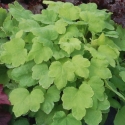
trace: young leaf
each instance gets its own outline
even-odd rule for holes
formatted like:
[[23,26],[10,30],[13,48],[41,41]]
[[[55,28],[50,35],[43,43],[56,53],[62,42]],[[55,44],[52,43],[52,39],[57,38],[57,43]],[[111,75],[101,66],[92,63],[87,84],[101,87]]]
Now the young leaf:
[[12,64],[13,67],[17,67],[20,66],[20,65],[25,63],[27,55],[27,51],[28,50],[24,49],[25,43],[23,39],[19,38],[14,38],[12,39],[10,40],[12,41],[7,42],[4,44],[3,44],[2,48],[3,46],[3,50],[1,54],[1,58],[0,58],[2,62],[8,64]]
[[34,42],[32,47],[29,53],[28,54],[28,60],[30,60],[34,59],[35,63],[38,64],[42,63],[43,61],[47,61],[51,58],[53,53],[51,49],[49,47],[43,46],[43,44],[38,42]]
[[55,102],[59,101],[60,97],[60,91],[55,87],[57,86],[52,86],[46,91],[48,92],[46,92],[44,97],[45,97],[44,101],[41,105],[41,109],[47,114],[49,114],[52,110],[54,107],[54,102]]
[[63,107],[63,108],[68,110],[72,109],[72,115],[78,120],[80,120],[85,116],[86,112],[86,108],[88,108],[92,107],[93,104],[92,97],[94,94],[92,88],[91,89],[90,85],[86,84],[83,83],[79,88],[80,89],[77,89],[73,87],[66,87],[68,88],[64,89],[63,93],[65,94],[62,95]]
[[90,77],[94,76],[98,76],[103,79],[111,78],[112,76],[111,71],[107,68],[108,64],[107,60],[103,59],[93,58],[91,60],[91,64],[89,68]]
[[78,120],[75,119],[72,115],[73,114],[68,114],[66,117],[66,115],[63,111],[60,111],[56,112],[53,118],[53,121],[51,125],[60,125],[58,124],[63,125],[82,125],[82,123]]
[[81,55],[77,55],[73,57],[72,60],[73,63],[75,67],[75,74],[81,77],[88,78],[89,74],[89,72],[88,68],[90,65],[90,63],[88,59],[87,58],[83,58]]
[[48,67],[45,63],[41,64],[40,64],[33,66],[32,71],[33,71],[32,75],[33,79],[39,80],[39,83],[43,88],[48,89],[51,84],[53,83],[54,79],[54,78],[49,77],[48,72],[49,72]]
[[9,98],[11,102],[11,103],[13,106],[13,111],[16,117],[18,117],[22,115],[27,113],[30,110],[34,112],[37,112],[40,107],[40,102],[41,104],[44,100],[43,93],[40,89],[34,89],[30,94],[29,91],[27,89],[23,88],[17,88],[13,90],[12,91],[9,96]]
[[88,108],[86,114],[84,118],[85,122],[89,125],[99,125],[100,121],[101,123],[102,118],[102,114],[100,110],[96,110],[91,108],[89,110]]
[[117,113],[115,117],[114,124],[115,125],[124,125],[125,115],[124,114],[125,110],[125,106],[123,106]]
[[76,50],[80,50],[81,48],[81,41],[79,39],[75,38],[65,39],[67,38],[62,38],[61,40],[60,38],[59,45],[60,43],[60,48],[61,48],[69,54],[71,54],[76,48]]
[[32,86],[38,83],[37,82],[37,81],[32,78],[32,67],[34,66],[34,62],[29,62],[25,64],[20,66],[21,67],[14,68],[11,72],[10,70],[10,75],[12,78],[14,80],[20,84],[20,86],[27,87],[28,86]]

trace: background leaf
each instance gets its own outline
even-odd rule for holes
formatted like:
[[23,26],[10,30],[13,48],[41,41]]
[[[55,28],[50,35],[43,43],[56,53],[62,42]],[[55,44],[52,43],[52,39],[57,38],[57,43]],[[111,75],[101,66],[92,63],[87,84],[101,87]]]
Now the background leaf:
[[69,113],[66,117],[66,114],[62,111],[58,111],[60,112],[56,112],[53,118],[53,123],[50,125],[58,125],[60,122],[60,125],[72,125],[70,124],[75,125],[81,125],[81,122],[77,120],[70,114]]
[[50,87],[45,94],[45,96],[43,97],[45,97],[44,101],[41,105],[41,109],[47,114],[49,114],[52,110],[54,107],[54,102],[55,102],[59,101],[60,97],[60,91],[56,88],[57,87],[53,85],[53,86]]
[[124,113],[125,111],[125,106],[123,106],[117,113],[115,117],[114,124],[115,125],[124,125],[124,121],[125,117]]

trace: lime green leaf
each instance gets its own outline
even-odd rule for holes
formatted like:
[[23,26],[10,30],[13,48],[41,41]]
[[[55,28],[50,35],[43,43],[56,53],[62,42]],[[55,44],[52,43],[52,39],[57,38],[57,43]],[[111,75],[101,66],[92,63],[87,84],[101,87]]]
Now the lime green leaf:
[[125,106],[123,106],[117,113],[115,117],[114,124],[115,125],[124,125],[125,117],[124,112],[125,114]]
[[15,4],[9,4],[9,12],[16,20],[21,21],[23,19],[31,19],[31,16],[34,14],[30,11],[25,9],[16,1],[16,2],[13,3]]
[[119,74],[123,81],[125,82],[125,71],[121,71]]
[[44,62],[42,61],[47,61],[51,58],[53,53],[51,49],[49,47],[43,46],[43,44],[38,42],[34,42],[32,47],[29,53],[28,54],[28,60],[30,60],[34,59],[35,63],[38,64]]
[[37,82],[37,81],[32,78],[32,70],[31,70],[34,65],[34,62],[29,62],[25,64],[20,66],[21,67],[14,68],[10,73],[12,74],[10,74],[13,80],[14,80],[19,83],[19,85],[24,87],[27,86],[32,86],[38,83]]
[[101,123],[102,118],[102,114],[100,110],[96,110],[91,108],[89,109],[88,109],[84,118],[85,122],[89,125],[99,125],[100,121]]
[[45,9],[47,10],[42,10],[42,14],[38,14],[31,16],[37,21],[39,21],[45,24],[53,24],[57,19],[57,13],[51,10],[49,10]]
[[80,76],[81,77],[88,78],[89,74],[89,72],[88,68],[90,65],[90,63],[88,59],[87,58],[83,58],[81,55],[77,55],[73,57],[72,60],[73,63],[75,67],[75,71],[76,75]]
[[[102,32],[102,30],[106,28],[112,30],[115,28],[107,21],[106,23],[106,20],[108,20],[110,15],[110,13],[108,14],[104,11],[106,10],[97,10],[96,11],[95,6],[94,4],[94,8],[93,12],[90,8],[90,5],[92,4],[86,4],[88,5],[83,5],[81,6],[86,6],[86,8],[84,8],[89,10],[85,10],[80,13],[80,18],[86,22],[87,22],[89,27],[89,31],[97,33],[98,32]],[[100,19],[101,17],[101,21]],[[83,10],[83,7],[82,8]]]
[[78,28],[76,26],[72,25],[71,25],[66,28],[66,32],[62,37],[62,38],[66,38],[69,39],[74,37],[78,37],[81,36],[81,33],[80,33]]
[[62,64],[58,61],[54,61],[56,62],[52,62],[49,68],[49,76],[55,78],[54,80],[54,84],[56,85],[58,89],[60,89],[66,86],[67,82],[66,76],[66,72],[64,70]]
[[95,40],[96,42],[99,46],[102,45],[107,45],[111,47],[117,52],[119,48],[117,45],[117,44],[114,43],[114,40],[113,40],[108,37],[103,33],[99,36],[99,38]]
[[55,87],[57,86],[51,86],[47,91],[45,94],[44,98],[45,96],[45,100],[44,101],[41,105],[41,109],[47,114],[49,114],[52,110],[54,107],[54,102],[55,102],[59,101],[60,97],[60,91]]
[[57,31],[55,30],[55,26],[53,25],[49,25],[47,26],[40,28],[42,27],[38,28],[34,28],[32,32],[35,36],[39,36],[45,39],[49,40],[53,40],[57,39],[58,35]]
[[91,60],[91,64],[89,68],[90,77],[94,76],[98,76],[103,79],[111,78],[112,76],[111,72],[110,71],[107,67],[108,67],[108,63],[107,60],[103,59],[93,58]]
[[66,77],[68,81],[74,81],[75,75],[75,68],[72,62],[70,61],[66,61],[63,65],[64,70],[66,73]]
[[99,53],[95,48],[88,44],[89,45],[85,45],[84,48],[85,50],[89,51],[92,56],[92,57],[100,59],[105,59],[105,56]]
[[60,38],[59,45],[60,43],[60,48],[61,48],[67,52],[69,54],[70,54],[75,50],[73,49],[80,50],[81,48],[81,41],[79,39],[75,38],[65,39],[67,38],[62,38],[61,40]]
[[26,32],[30,32],[31,30],[31,33],[34,29],[35,28],[39,28],[40,27],[38,23],[35,21],[27,18],[26,21],[24,18],[20,23],[19,21],[19,26],[20,30],[22,30]]
[[68,4],[63,4],[61,8],[59,10],[59,17],[69,20],[75,20],[79,19],[79,14],[80,10],[77,6],[73,6],[73,4],[71,3],[66,3]]
[[8,33],[10,37],[11,34],[14,34],[19,30],[18,25],[19,22],[13,18],[12,19],[11,15],[8,15],[4,22],[3,23],[3,28],[5,31],[7,35]]
[[82,125],[80,121],[76,120],[72,115],[73,114],[68,114],[66,117],[66,115],[63,111],[60,111],[56,112],[53,118],[53,121],[51,125]]
[[6,9],[0,8],[0,28],[2,26],[4,21],[7,16],[7,12]]
[[19,38],[15,38],[10,41],[4,44],[3,45],[3,52],[1,54],[1,61],[4,63],[8,64],[12,64],[13,67],[18,67],[20,65],[25,63],[27,55],[27,51],[28,50],[24,49],[25,43],[23,39]]
[[104,99],[104,93],[105,89],[104,86],[104,82],[97,76],[93,76],[95,77],[91,77],[89,81],[87,83],[90,85],[94,92],[94,95],[98,100],[103,101]]
[[103,111],[107,110],[111,107],[110,104],[108,96],[105,94],[104,95],[104,99],[102,101],[98,101],[98,105],[97,109]]
[[73,81],[75,76],[74,73],[75,70],[73,65],[72,62],[68,61],[63,64],[60,63],[62,62],[56,61],[54,63],[53,61],[49,68],[49,76],[54,78],[54,84],[58,87],[56,88],[61,89],[66,86],[67,82],[67,79],[69,81]]
[[101,45],[100,47],[99,45],[98,52],[104,56],[105,56],[105,57],[108,61],[111,66],[114,67],[115,67],[115,61],[118,57],[119,55],[119,51],[117,50],[116,52],[116,49],[114,49],[111,47],[107,45]]
[[33,71],[32,75],[33,79],[39,80],[39,83],[43,88],[48,89],[51,84],[53,83],[54,79],[50,77],[49,78],[48,71],[49,73],[48,66],[47,65],[43,63],[44,64],[40,64],[33,66],[32,71]]
[[64,21],[60,19],[61,20],[58,20],[55,24],[55,30],[60,34],[64,34],[66,31],[66,27],[68,24],[64,22]]
[[93,104],[92,97],[94,94],[92,88],[91,89],[90,85],[86,84],[82,84],[79,88],[80,89],[77,89],[73,87],[66,87],[68,88],[64,89],[63,93],[64,93],[62,96],[63,105],[64,109],[70,110],[71,109],[72,109],[72,113],[74,117],[78,120],[80,120],[85,116],[86,112],[86,108],[88,108],[92,107]]
[[43,93],[40,89],[34,89],[30,94],[29,91],[27,89],[23,88],[19,88],[12,90],[12,91],[9,96],[9,98],[11,102],[11,103],[13,106],[13,111],[16,117],[18,117],[24,114],[25,114],[30,110],[34,112],[38,111],[38,110],[40,107],[40,102],[41,104],[44,100]]
[[64,50],[60,49],[61,48],[57,45],[54,45],[52,48],[53,53],[53,57],[57,60],[65,57],[69,57],[69,56]]

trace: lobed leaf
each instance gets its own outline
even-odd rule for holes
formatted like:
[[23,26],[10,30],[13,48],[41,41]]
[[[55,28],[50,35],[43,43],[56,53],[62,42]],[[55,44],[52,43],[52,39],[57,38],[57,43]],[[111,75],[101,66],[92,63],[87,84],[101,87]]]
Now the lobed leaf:
[[11,102],[11,103],[13,106],[13,111],[16,117],[18,117],[22,115],[27,113],[30,110],[34,112],[37,112],[40,107],[40,102],[41,104],[44,100],[43,93],[40,89],[35,89],[31,91],[33,92],[29,93],[29,91],[27,89],[23,88],[17,88],[13,90],[12,91],[9,96],[9,98]]
[[89,125],[99,125],[100,121],[101,123],[102,118],[102,114],[100,110],[96,110],[91,108],[86,110],[88,111],[87,112],[84,118],[85,122]]
[[49,68],[49,76],[54,78],[54,84],[58,87],[56,88],[61,89],[66,86],[68,80],[69,81],[73,81],[75,76],[74,73],[75,70],[73,65],[72,62],[68,61],[67,60],[64,64],[60,64],[62,63],[58,61],[53,61],[55,62],[52,62]]
[[88,68],[90,65],[90,63],[88,59],[87,58],[83,58],[81,55],[77,55],[73,57],[72,60],[73,63],[75,67],[75,74],[81,77],[88,78],[89,74],[89,72]]
[[37,81],[32,78],[32,67],[34,66],[34,62],[29,62],[25,64],[20,66],[21,67],[14,68],[11,72],[10,70],[10,75],[12,78],[14,80],[19,83],[19,85],[23,87],[32,86],[38,83],[37,82]]
[[59,45],[60,43],[60,48],[67,52],[69,54],[70,54],[75,50],[80,50],[81,48],[81,41],[79,39],[75,38],[65,39],[67,38],[62,38],[61,40],[60,38]]
[[34,42],[32,47],[29,53],[28,54],[28,61],[34,59],[35,63],[38,64],[42,63],[43,61],[47,61],[52,57],[53,53],[51,49],[49,47],[43,46],[43,44],[38,42]]
[[[75,20],[79,19],[79,14],[80,10],[77,6],[73,6],[73,4],[69,3],[65,4],[63,4],[59,10],[59,17],[69,20]],[[68,13],[67,14],[67,12],[68,12]]]
[[89,75],[90,77],[94,76],[98,76],[103,79],[111,78],[112,76],[111,71],[106,67],[108,67],[108,63],[107,60],[103,59],[93,58],[92,57],[91,62],[89,69]]
[[59,101],[60,97],[60,91],[56,88],[57,87],[53,85],[53,86],[50,87],[45,94],[45,96],[43,97],[45,97],[44,101],[41,105],[41,109],[47,114],[49,114],[52,110],[54,107],[54,102],[55,102]]
[[72,111],[72,115],[78,120],[80,120],[85,116],[86,112],[86,108],[88,108],[92,107],[93,104],[92,97],[94,94],[94,93],[91,87],[89,86],[91,85],[85,84],[83,83],[79,88],[79,89],[72,87],[68,87],[64,89],[62,97],[63,104],[63,108],[69,110],[71,109]]
[[55,80],[53,78],[49,77],[49,73],[48,75],[49,72],[48,67],[45,63],[41,64],[38,64],[34,66],[33,65],[32,71],[33,71],[32,75],[33,79],[39,80],[39,83],[43,88],[48,89],[53,82]]
[[57,13],[52,10],[51,10],[45,9],[47,10],[42,10],[42,14],[38,14],[31,16],[37,21],[39,21],[45,24],[53,24],[58,18],[58,17]]
[[1,58],[0,56],[1,62],[2,62],[6,64],[12,64],[13,67],[17,67],[20,66],[20,65],[25,63],[27,56],[27,50],[24,48],[25,44],[24,40],[20,38],[14,38],[9,41],[11,42],[6,42],[6,43],[2,45],[3,49],[2,53],[1,54]]

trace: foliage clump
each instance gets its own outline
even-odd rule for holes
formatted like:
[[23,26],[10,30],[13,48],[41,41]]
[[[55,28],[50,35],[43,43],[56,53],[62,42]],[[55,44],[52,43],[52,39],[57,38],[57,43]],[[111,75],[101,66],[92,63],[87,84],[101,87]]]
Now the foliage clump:
[[[124,77],[125,73],[123,53],[125,50],[124,37],[121,33],[125,32],[122,28],[114,23],[111,19],[111,13],[107,13],[107,10],[98,10],[96,4],[92,3],[75,6],[71,3],[53,2],[46,2],[44,3],[49,4],[47,9],[43,10],[41,14],[34,15],[30,11],[26,10],[16,2],[13,5],[9,4],[9,13],[2,9],[0,11],[3,18],[0,19],[0,37],[1,41],[0,46],[0,58],[1,68],[4,72],[4,76],[0,79],[4,85],[9,96],[12,107],[12,111],[16,117],[20,117],[14,123],[22,123],[25,121],[26,125],[29,125],[28,120],[21,117],[26,116],[35,118],[35,123],[38,125],[44,124],[49,125],[81,125],[83,124],[94,125],[102,124],[106,121],[102,120],[109,111],[110,107],[113,107],[117,109],[124,110],[125,92],[125,81]],[[117,115],[114,123],[117,125],[119,121],[124,120],[122,116],[123,112],[121,111]]]

